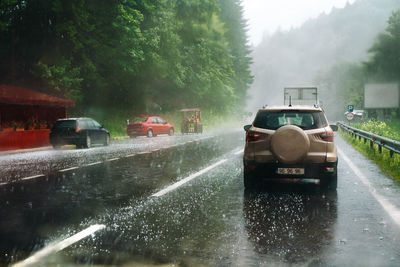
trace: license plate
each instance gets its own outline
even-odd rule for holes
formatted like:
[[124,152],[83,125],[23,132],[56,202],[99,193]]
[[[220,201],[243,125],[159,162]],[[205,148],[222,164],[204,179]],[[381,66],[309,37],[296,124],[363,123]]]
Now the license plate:
[[278,168],[277,171],[278,174],[291,175],[304,175],[305,171],[304,168]]

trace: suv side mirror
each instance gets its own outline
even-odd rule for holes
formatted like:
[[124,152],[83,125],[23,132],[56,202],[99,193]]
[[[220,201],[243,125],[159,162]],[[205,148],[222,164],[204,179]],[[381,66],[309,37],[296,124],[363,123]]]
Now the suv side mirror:
[[246,125],[243,127],[246,132],[250,129],[252,125]]
[[334,125],[329,125],[333,131],[338,131],[338,126],[333,124]]

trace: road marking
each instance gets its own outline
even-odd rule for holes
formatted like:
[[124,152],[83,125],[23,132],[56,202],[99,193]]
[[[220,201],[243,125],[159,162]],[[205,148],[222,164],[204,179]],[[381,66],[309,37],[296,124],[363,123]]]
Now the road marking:
[[[185,143],[177,144],[176,144],[166,148],[168,148],[181,146],[186,144],[196,142],[207,139],[212,137],[205,137],[198,139],[189,141]],[[160,151],[162,149],[156,149],[152,151],[146,151],[138,152],[135,154],[131,154],[124,156],[127,157],[132,157],[136,155],[147,154]],[[28,180],[46,176],[43,174],[38,174],[40,175],[37,175],[26,177],[19,180]],[[58,170],[58,172],[65,172],[81,168],[78,166],[74,166],[76,167],[65,168],[67,169]],[[90,163],[82,166],[91,166],[103,163],[104,162],[99,161],[98,162]],[[112,159],[105,160],[109,162],[112,161],[118,160],[121,158],[112,158]],[[233,154],[238,155],[240,154],[244,151],[242,150],[235,153]],[[0,183],[0,186],[6,185],[10,183],[5,182],[7,183]]]
[[92,163],[89,164],[84,165],[86,166],[91,166],[103,163],[100,161]]
[[41,177],[43,177],[46,175],[42,174],[38,174],[40,175],[28,176],[30,177],[25,177],[19,180],[7,182],[0,183],[0,186],[2,186],[18,182],[18,181],[22,181],[29,180]]
[[60,170],[58,171],[60,172],[64,172],[76,169],[80,168],[78,167],[70,167],[72,168],[68,168]]
[[243,153],[245,151],[242,149],[234,153],[234,155],[239,155]]
[[28,180],[37,178],[46,176],[43,174],[38,174],[40,175],[36,175],[23,178],[20,180]]
[[174,190],[180,186],[207,172],[216,167],[227,161],[227,159],[223,159],[212,165],[206,168],[179,181],[156,193],[151,196],[154,197],[159,197],[169,192]]
[[349,166],[362,182],[367,187],[369,191],[375,198],[378,202],[390,216],[399,227],[400,225],[400,210],[394,205],[389,201],[378,193],[377,194],[376,190],[366,177],[357,166],[355,166],[353,162],[338,148],[337,149],[341,158],[343,158]]
[[105,228],[105,225],[93,225],[76,234],[64,240],[57,243],[51,244],[48,246],[42,249],[23,261],[15,264],[12,266],[17,267],[29,266],[36,263],[43,258],[48,256],[49,255],[60,251],[70,246],[88,236],[100,230]]

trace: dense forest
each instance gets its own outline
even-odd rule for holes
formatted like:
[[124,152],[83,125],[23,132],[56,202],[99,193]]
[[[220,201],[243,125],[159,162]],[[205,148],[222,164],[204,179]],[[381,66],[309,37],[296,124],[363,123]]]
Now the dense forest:
[[[341,103],[348,104],[354,104],[356,108],[363,109],[364,101],[364,85],[367,83],[391,83],[400,81],[400,9],[393,11],[387,22],[387,26],[385,30],[378,34],[374,42],[368,50],[369,56],[367,60],[352,63],[348,62],[343,62],[335,65],[330,69],[318,77],[318,82],[326,91],[337,95],[341,97]],[[395,115],[399,116],[398,110]]]
[[245,23],[242,18],[242,8],[239,0],[148,0],[144,1],[124,0],[2,0],[0,4],[0,83],[21,86],[73,99],[78,103],[76,109],[82,112],[89,112],[94,110],[111,111],[125,116],[147,112],[166,112],[185,107],[199,107],[224,114],[241,111],[245,106],[247,90],[252,81],[250,70],[251,61],[245,33]]
[[287,86],[318,86],[319,96],[328,115],[331,120],[342,120],[347,104],[355,104],[357,109],[362,108],[363,100],[363,90],[365,82],[399,80],[398,71],[399,59],[398,54],[400,45],[398,41],[399,29],[395,24],[399,14],[393,12],[400,8],[400,2],[396,0],[358,0],[341,9],[334,9],[328,14],[322,14],[318,17],[308,21],[299,28],[284,32],[278,32],[270,36],[265,37],[261,44],[256,47],[253,53],[254,63],[252,67],[255,76],[255,80],[250,91],[252,96],[257,94],[257,98],[253,98],[249,106],[261,106],[265,104],[283,104],[283,88]]

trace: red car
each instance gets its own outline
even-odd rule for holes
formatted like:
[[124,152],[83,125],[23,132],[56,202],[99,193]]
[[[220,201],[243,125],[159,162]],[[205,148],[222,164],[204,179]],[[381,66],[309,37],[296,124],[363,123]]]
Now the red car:
[[142,136],[147,135],[145,136],[152,137],[161,134],[165,134],[174,135],[174,126],[163,119],[159,117],[151,116],[153,117],[148,117],[136,118],[133,123],[129,123],[127,127],[127,135],[132,138],[138,136]]

